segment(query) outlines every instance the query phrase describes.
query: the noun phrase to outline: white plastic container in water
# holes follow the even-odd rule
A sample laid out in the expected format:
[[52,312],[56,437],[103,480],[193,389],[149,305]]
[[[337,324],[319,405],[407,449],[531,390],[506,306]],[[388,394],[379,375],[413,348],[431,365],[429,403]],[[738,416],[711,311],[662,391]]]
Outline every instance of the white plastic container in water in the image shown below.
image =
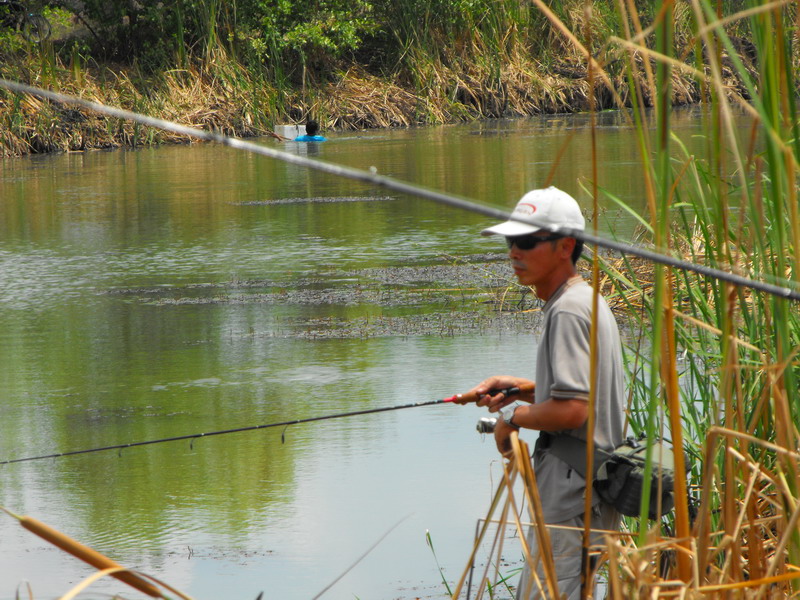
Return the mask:
[[301,135],[305,135],[306,131],[305,125],[304,124],[300,125],[277,125],[274,132],[281,136],[292,140]]

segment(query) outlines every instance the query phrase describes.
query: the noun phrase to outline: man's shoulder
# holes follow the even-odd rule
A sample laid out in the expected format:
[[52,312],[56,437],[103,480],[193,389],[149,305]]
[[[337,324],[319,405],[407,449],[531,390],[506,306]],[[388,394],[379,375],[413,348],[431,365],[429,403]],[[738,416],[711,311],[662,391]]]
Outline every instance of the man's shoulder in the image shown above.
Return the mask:
[[591,308],[591,302],[593,291],[591,286],[582,278],[576,278],[566,283],[562,293],[555,298],[553,304],[553,308],[559,310],[568,310],[578,308]]
[[[594,289],[585,279],[581,278],[567,287],[559,297],[554,301],[550,311],[552,314],[565,313],[573,314],[586,319],[590,319],[594,305]],[[610,313],[610,309],[602,293],[598,299],[598,306],[601,314]]]
[[[594,289],[592,285],[582,277],[578,277],[566,288],[560,299],[569,302],[591,303],[593,301]],[[602,293],[598,296],[601,304],[607,303]]]

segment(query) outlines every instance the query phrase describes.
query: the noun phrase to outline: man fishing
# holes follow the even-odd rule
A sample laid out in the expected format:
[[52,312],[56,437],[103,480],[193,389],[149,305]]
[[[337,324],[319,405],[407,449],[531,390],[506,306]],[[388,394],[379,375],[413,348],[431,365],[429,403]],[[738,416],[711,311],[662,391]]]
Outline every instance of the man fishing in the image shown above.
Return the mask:
[[[494,430],[497,447],[505,457],[511,454],[510,434],[523,428],[540,431],[533,456],[535,474],[541,498],[544,519],[548,526],[559,591],[571,600],[581,597],[582,545],[586,480],[568,464],[547,450],[557,434],[586,440],[590,387],[594,388],[595,415],[594,446],[610,452],[623,440],[624,416],[623,370],[618,326],[605,300],[598,297],[597,323],[596,376],[590,381],[590,348],[593,305],[593,290],[576,271],[576,263],[582,252],[583,241],[553,232],[563,229],[584,231],[585,223],[578,204],[571,196],[554,187],[529,191],[519,201],[510,220],[484,230],[482,235],[503,235],[507,240],[512,266],[520,284],[533,287],[538,297],[545,301],[543,327],[536,358],[535,381],[515,376],[497,375],[484,380],[468,392],[479,396],[478,404],[495,413],[517,400],[525,403],[502,411]],[[600,501],[590,484],[592,496],[591,530],[618,530],[620,517],[614,508]],[[540,598],[541,592],[526,564],[517,589],[517,600]],[[530,528],[527,536],[540,581],[545,581],[534,529]],[[508,396],[496,391],[520,387],[522,392]]]

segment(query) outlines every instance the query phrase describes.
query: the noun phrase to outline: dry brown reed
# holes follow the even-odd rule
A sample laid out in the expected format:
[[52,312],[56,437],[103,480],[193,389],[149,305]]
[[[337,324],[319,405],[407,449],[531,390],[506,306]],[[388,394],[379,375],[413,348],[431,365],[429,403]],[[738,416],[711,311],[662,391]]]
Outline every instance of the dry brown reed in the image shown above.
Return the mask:
[[[800,458],[799,454],[736,432],[720,428],[712,428],[707,443],[709,457],[718,448],[723,448],[735,462],[734,479],[722,478],[719,472],[708,472],[702,491],[702,506],[692,531],[692,538],[688,547],[680,540],[664,536],[654,528],[648,544],[641,546],[624,537],[610,538],[608,550],[609,571],[617,575],[609,579],[610,598],[658,597],[705,598],[737,597],[742,598],[783,598],[798,597],[796,581],[800,576],[800,568],[787,563],[787,541],[797,530],[799,512],[793,495],[786,485],[785,474],[780,466],[768,467],[758,453],[768,446],[786,460],[796,463]],[[734,498],[733,528],[713,529],[709,501],[714,494]],[[675,575],[674,557],[679,553],[686,554],[691,562],[692,577],[683,581]],[[750,451],[735,448],[731,443],[745,440],[753,445]]]
[[[589,554],[599,559],[594,573],[602,572],[608,599],[652,598],[758,598],[771,599],[800,597],[795,585],[800,576],[800,568],[787,563],[787,543],[798,527],[800,508],[785,481],[786,473],[779,463],[787,461],[798,464],[800,454],[731,430],[711,428],[707,445],[708,456],[723,448],[736,462],[734,479],[724,479],[712,469],[707,474],[701,493],[702,504],[689,542],[666,534],[654,523],[643,545],[629,530],[600,532],[606,543],[589,547]],[[474,545],[465,570],[452,595],[458,599],[481,546],[490,534],[490,523],[499,524],[490,547],[495,556],[486,558],[486,569],[480,578],[476,600],[506,578],[499,571],[489,574],[489,565],[503,564],[503,552],[510,552],[504,543],[510,528],[518,539],[525,562],[535,571],[539,560],[544,561],[545,580],[533,578],[534,589],[545,598],[559,598],[551,556],[547,551],[533,557],[525,542],[527,527],[533,526],[539,548],[550,548],[548,526],[544,526],[539,495],[527,445],[513,433],[512,439],[513,454],[505,465],[503,477]],[[712,496],[730,494],[735,500],[734,528],[714,529],[709,505]],[[684,554],[692,566],[689,579],[678,578],[676,557]],[[768,448],[783,459],[771,467],[764,464],[760,451]],[[522,480],[522,499],[516,498],[518,477]],[[752,444],[749,451],[734,445],[736,441]]]
[[[174,594],[184,600],[192,600],[189,596],[155,578],[141,574],[119,564],[110,558],[89,547],[46,524],[32,517],[18,515],[4,507],[0,507],[0,511],[18,520],[21,526],[40,537],[61,550],[85,562],[98,570],[83,580],[62,596],[60,600],[71,600],[79,595],[97,581],[105,577],[113,577],[144,594],[154,598],[169,598],[162,589]],[[33,598],[32,592],[29,597]]]
[[323,100],[316,106],[300,106],[307,111],[328,116],[328,126],[343,129],[354,129],[404,127],[414,124],[416,120],[415,114],[420,110],[418,98],[407,90],[392,82],[368,74],[359,69],[354,68],[342,75],[339,81],[331,84],[322,96]]
[[[54,57],[56,78],[51,86],[64,93],[93,101],[175,121],[182,124],[242,136],[267,135],[270,131],[262,109],[254,103],[253,84],[238,73],[235,86],[225,82],[217,71],[195,68],[165,72],[162,77],[145,80],[136,71],[101,67],[82,70],[78,78]],[[0,98],[0,122],[4,123],[0,152],[4,156],[34,153],[83,151],[94,149],[162,143],[190,143],[192,139],[159,130],[145,129],[134,123],[106,118],[97,114],[29,96],[20,99],[9,93],[1,93]],[[41,85],[40,74],[32,67],[16,76],[18,80]]]

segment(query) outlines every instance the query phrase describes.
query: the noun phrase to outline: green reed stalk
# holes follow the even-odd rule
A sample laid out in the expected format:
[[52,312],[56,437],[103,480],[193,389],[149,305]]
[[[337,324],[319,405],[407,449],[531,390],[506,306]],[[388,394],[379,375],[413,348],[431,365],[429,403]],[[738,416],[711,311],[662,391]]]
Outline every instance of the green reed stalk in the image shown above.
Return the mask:
[[[656,319],[654,349],[663,347],[663,360],[658,352],[654,351],[651,371],[653,379],[652,397],[647,432],[649,438],[655,438],[654,424],[658,404],[655,400],[657,373],[662,377],[668,411],[671,437],[675,447],[683,448],[683,439],[677,369],[672,287],[672,273],[668,269],[664,274],[660,265],[656,269],[655,282],[656,288],[654,304],[657,316],[662,313],[661,302],[663,301],[663,333],[661,329],[660,317]],[[669,214],[673,197],[670,147],[671,87],[672,68],[668,63],[658,63],[656,73],[656,84],[658,91],[656,108],[658,137],[656,171],[660,201],[655,226],[657,247],[669,247]],[[678,537],[685,540],[684,547],[689,552],[688,534],[691,526],[689,522],[685,480],[678,476],[675,483],[675,524]],[[673,12],[670,2],[663,4],[661,19],[657,28],[657,46],[663,55],[670,56],[674,55],[673,40]],[[678,552],[678,576],[684,581],[689,581],[691,574],[691,566],[687,552]],[[650,487],[645,485],[640,511],[640,521],[644,524],[650,499]],[[684,472],[683,452],[676,452],[675,457],[675,468],[678,473]],[[645,481],[649,482],[652,469],[652,452],[648,451]],[[641,527],[639,539],[641,544],[645,542],[645,528]]]
[[433,544],[429,530],[426,530],[425,538],[426,542],[432,553],[443,584],[448,594],[451,598],[453,594],[443,570],[438,560]]
[[188,65],[188,59],[186,51],[185,26],[184,19],[184,15],[181,1],[175,3],[175,42],[176,46],[175,47],[177,66],[180,69],[185,69]]
[[[716,23],[723,3],[694,0],[694,48],[704,48],[703,64],[712,74],[697,85],[710,107],[704,122],[707,133],[706,155],[692,155],[672,133],[669,122],[671,77],[667,62],[660,61],[653,79],[657,109],[656,146],[651,164],[645,120],[639,116],[649,68],[630,59],[627,72],[646,176],[652,174],[651,229],[655,245],[687,254],[693,260],[773,280],[798,279],[796,255],[800,234],[797,200],[798,141],[793,70],[797,57],[786,33],[788,14],[769,7],[749,16],[748,24],[757,50],[756,69],[749,71],[725,27]],[[800,342],[800,318],[797,307],[786,301],[681,273],[672,280],[656,267],[652,288],[643,287],[629,261],[619,268],[632,270],[630,275],[607,265],[622,293],[642,298],[645,316],[633,318],[648,335],[652,358],[646,380],[635,372],[631,419],[650,434],[655,433],[661,398],[666,398],[673,438],[686,432],[691,453],[699,457],[709,427],[716,424],[789,450],[796,450],[800,397],[797,353]],[[700,577],[736,582],[774,571],[777,559],[796,566],[800,557],[800,535],[788,521],[798,501],[798,463],[791,453],[777,456],[766,447],[735,436],[723,436],[718,445],[707,449],[716,462],[702,467],[715,483],[704,487],[704,531],[725,531],[730,542],[727,557],[709,551],[715,540],[697,539]],[[748,94],[755,135],[739,136],[734,127],[734,112],[722,69],[723,57],[733,68]],[[786,554],[771,558],[759,547],[770,533],[759,534],[762,503],[775,497],[777,535],[784,537]],[[656,32],[658,54],[679,60],[682,50],[671,46],[670,32],[674,31],[669,3],[663,3]],[[749,472],[737,454],[756,460],[766,476],[750,499],[742,498]],[[618,2],[623,29],[631,22],[638,28],[632,2]],[[688,518],[678,509],[674,520],[679,539],[688,531]],[[747,535],[740,534],[743,509],[749,526]],[[687,579],[687,564],[679,564],[680,579]],[[691,476],[699,484],[701,471],[695,466]],[[679,406],[675,383],[681,378]],[[676,350],[685,360],[675,363]],[[638,541],[645,540],[643,526]]]
[[[794,85],[790,66],[791,57],[787,45],[782,38],[784,34],[783,16],[778,10],[757,15],[750,21],[757,44],[761,77],[754,105],[765,128],[763,156],[755,161],[764,175],[763,183],[759,178],[755,201],[750,203],[753,221],[760,225],[761,254],[754,263],[760,271],[775,278],[796,277],[789,248],[797,249],[797,236],[792,233],[797,230],[796,184],[797,142],[792,139],[797,127],[794,106]],[[771,332],[765,337],[771,347],[769,351],[772,364],[770,404],[771,414],[767,413],[762,431],[786,448],[795,448],[797,443],[795,424],[798,414],[797,374],[792,355],[797,343],[797,332],[792,327],[793,320],[792,307],[778,299],[769,299],[757,308],[764,325],[763,330]],[[787,488],[796,499],[798,491],[798,469],[796,463],[784,461],[780,468],[786,471]],[[796,531],[789,549],[790,560],[795,564],[800,556],[800,538]],[[788,511],[792,505],[790,501],[783,507]],[[723,37],[727,48],[731,42]],[[791,361],[786,368],[782,366],[786,361]]]
[[209,0],[205,3],[207,8],[206,15],[207,19],[206,24],[206,41],[205,52],[206,60],[210,62],[213,61],[213,55],[218,46],[218,39],[217,35],[218,27],[218,0]]
[[[757,17],[763,51],[760,55],[765,64],[761,85],[766,110],[765,118],[784,144],[780,145],[775,138],[767,140],[768,171],[770,176],[769,196],[774,226],[772,236],[775,253],[775,277],[785,277],[789,272],[790,265],[787,261],[787,253],[781,250],[790,247],[790,231],[797,231],[796,183],[795,168],[797,155],[792,154],[789,139],[796,131],[796,122],[785,122],[784,114],[793,115],[795,89],[792,80],[792,64],[784,38],[785,33],[780,11]],[[778,440],[783,447],[797,448],[796,428],[790,424],[797,423],[798,411],[797,375],[792,367],[780,371],[778,386],[783,392],[775,397],[775,410],[781,427],[777,430]],[[776,332],[775,362],[780,365],[791,358],[794,352],[791,331],[786,330],[791,321],[789,304],[785,301],[773,299],[771,310],[775,318]],[[798,493],[798,465],[788,460],[781,467],[787,471],[786,481],[795,499]],[[790,560],[796,565],[800,559],[800,532],[795,531],[789,549]],[[785,503],[785,509],[790,513],[792,503]]]
[[[669,122],[671,106],[670,93],[670,70],[668,65],[658,62],[656,72],[656,104],[657,138],[655,152],[656,211],[651,215],[656,247],[666,247],[668,215],[669,163]],[[661,405],[661,387],[660,378],[664,372],[661,367],[663,361],[669,361],[671,357],[663,355],[665,348],[665,302],[667,302],[667,276],[664,267],[660,264],[655,266],[654,281],[655,287],[653,301],[654,313],[652,351],[649,375],[650,382],[645,433],[649,439],[655,439],[659,434],[657,422]],[[646,484],[643,493],[640,506],[640,518],[639,545],[646,545],[648,530],[646,516],[650,500],[650,486]],[[657,45],[660,52],[669,56],[670,37],[668,31],[671,26],[670,20],[662,18],[657,28]],[[652,454],[648,452],[644,481],[649,482],[652,474]]]

